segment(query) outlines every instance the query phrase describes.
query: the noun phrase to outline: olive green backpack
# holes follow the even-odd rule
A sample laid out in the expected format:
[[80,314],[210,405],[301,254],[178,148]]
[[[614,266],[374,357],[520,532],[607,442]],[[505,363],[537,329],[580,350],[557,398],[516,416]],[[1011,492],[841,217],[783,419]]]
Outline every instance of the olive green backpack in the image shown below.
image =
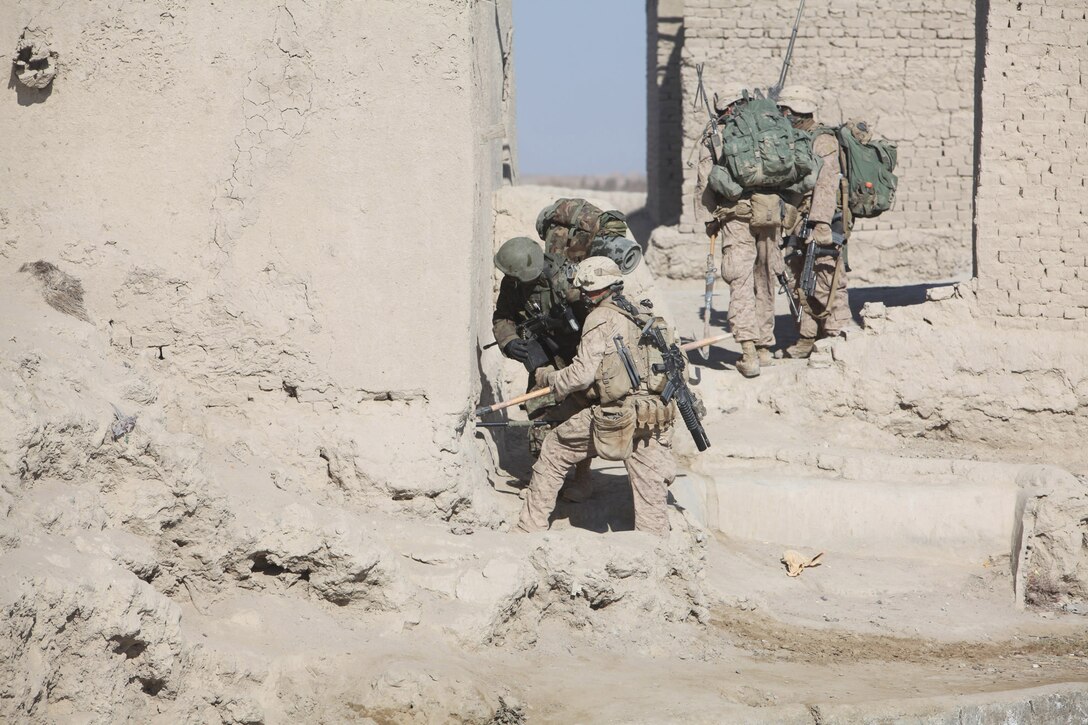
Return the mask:
[[890,209],[894,203],[898,179],[893,172],[897,162],[897,147],[891,142],[872,139],[870,130],[866,122],[849,122],[835,130],[843,152],[843,170],[847,183],[849,208],[853,216],[859,218],[873,218]]
[[744,100],[738,103],[735,112],[724,119],[721,125],[722,150],[718,165],[713,167],[708,178],[708,185],[719,195],[729,202],[741,197],[744,192],[773,192],[790,191],[805,193],[813,189],[822,162],[813,152],[811,135],[795,128],[772,100],[761,96],[749,97],[746,91]]

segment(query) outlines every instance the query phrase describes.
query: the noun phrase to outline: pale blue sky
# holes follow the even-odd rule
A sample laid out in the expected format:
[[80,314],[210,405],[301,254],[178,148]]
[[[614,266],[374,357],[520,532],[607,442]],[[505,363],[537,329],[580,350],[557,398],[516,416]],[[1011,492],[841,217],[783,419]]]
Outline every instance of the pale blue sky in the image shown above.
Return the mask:
[[597,174],[645,172],[646,120],[646,65],[645,0],[514,0],[514,42],[519,166],[521,174]]

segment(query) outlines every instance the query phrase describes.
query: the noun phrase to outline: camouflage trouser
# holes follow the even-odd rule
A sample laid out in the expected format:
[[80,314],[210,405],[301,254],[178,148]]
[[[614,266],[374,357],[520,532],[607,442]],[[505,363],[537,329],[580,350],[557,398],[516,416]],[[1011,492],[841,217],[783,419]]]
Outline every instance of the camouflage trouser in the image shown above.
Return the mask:
[[[533,468],[533,474],[517,527],[521,531],[533,532],[546,530],[565,476],[571,467],[595,455],[591,429],[592,409],[584,409],[560,425],[545,440],[540,456]],[[633,493],[635,517],[635,529],[666,536],[668,532],[667,503],[667,488],[675,476],[675,461],[671,446],[671,427],[657,435],[637,434],[634,452],[624,463],[628,473]]]
[[[840,257],[825,256],[816,257],[814,267],[816,284],[814,297],[808,299],[808,308],[823,319],[817,319],[803,306],[799,333],[802,337],[813,338],[825,337],[837,335],[851,320],[847,289],[847,273],[844,266],[839,269],[836,289],[828,304],[829,292]],[[799,283],[804,263],[803,255],[795,254],[790,256],[790,265],[793,279]]]
[[722,245],[722,277],[730,285],[729,317],[732,333],[737,343],[751,341],[762,347],[773,347],[775,343],[774,328],[774,302],[778,285],[776,274],[784,269],[775,231],[753,233],[746,221],[734,219],[720,224],[720,233]]
[[[592,461],[589,457],[576,464],[573,478],[563,485],[561,495],[568,500],[575,502],[581,502],[589,499],[592,493],[591,472]],[[530,451],[534,459],[538,459],[545,440],[562,422],[557,421],[547,425],[531,426],[528,435],[529,439]],[[551,418],[550,414],[545,414],[545,418]]]

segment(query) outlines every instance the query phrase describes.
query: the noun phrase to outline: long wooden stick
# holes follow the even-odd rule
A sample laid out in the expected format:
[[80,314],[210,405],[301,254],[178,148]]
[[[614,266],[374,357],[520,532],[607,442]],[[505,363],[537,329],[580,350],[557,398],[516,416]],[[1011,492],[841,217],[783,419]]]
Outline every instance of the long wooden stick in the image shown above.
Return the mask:
[[[475,415],[480,416],[514,406],[547,395],[552,392],[552,388],[549,386],[538,390],[533,391],[487,406],[476,408]],[[728,334],[724,334],[706,338],[681,345],[680,349],[686,352],[699,348],[706,347],[727,338]]]
[[718,334],[720,335],[705,337],[702,339],[681,345],[680,349],[686,352],[696,349],[704,348],[721,341],[729,337],[729,334]]
[[475,414],[479,416],[494,412],[526,402],[547,395],[552,392],[552,388],[549,386],[538,390],[526,393],[504,401],[499,402],[489,406],[483,406],[476,409]]

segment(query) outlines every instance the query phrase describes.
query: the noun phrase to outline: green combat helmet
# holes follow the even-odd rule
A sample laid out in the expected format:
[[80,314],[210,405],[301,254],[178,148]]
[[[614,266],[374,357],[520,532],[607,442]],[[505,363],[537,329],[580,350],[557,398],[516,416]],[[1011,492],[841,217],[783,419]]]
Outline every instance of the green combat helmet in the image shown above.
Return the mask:
[[511,276],[523,283],[532,282],[539,278],[544,268],[545,263],[543,250],[538,243],[528,237],[515,237],[505,242],[499,249],[494,258],[495,266],[506,275]]

